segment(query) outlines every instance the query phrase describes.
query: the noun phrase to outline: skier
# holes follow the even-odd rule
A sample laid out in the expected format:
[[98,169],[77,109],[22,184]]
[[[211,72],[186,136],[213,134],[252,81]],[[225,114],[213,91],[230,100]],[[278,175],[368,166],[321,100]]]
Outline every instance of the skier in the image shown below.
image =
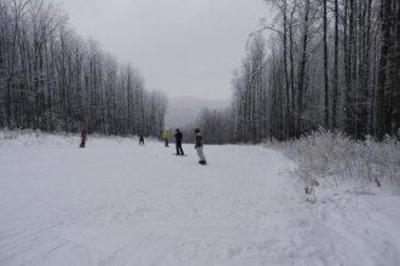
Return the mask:
[[139,140],[139,145],[145,145],[144,138],[144,136],[142,135],[140,135]]
[[167,128],[166,131],[165,129],[162,135],[162,139],[165,141],[165,147],[169,147],[169,142],[170,132]]
[[85,146],[87,138],[87,132],[84,130],[82,130],[81,135],[81,141],[80,148],[85,148]]
[[203,138],[200,132],[200,130],[201,129],[197,128],[194,130],[195,136],[195,148],[197,152],[200,159],[199,164],[203,165],[207,165],[207,162],[203,152],[203,144],[202,142]]
[[178,128],[177,130],[176,128],[176,134],[174,136],[176,140],[176,155],[180,155],[183,156],[184,154],[184,152],[182,148],[182,141],[183,135]]

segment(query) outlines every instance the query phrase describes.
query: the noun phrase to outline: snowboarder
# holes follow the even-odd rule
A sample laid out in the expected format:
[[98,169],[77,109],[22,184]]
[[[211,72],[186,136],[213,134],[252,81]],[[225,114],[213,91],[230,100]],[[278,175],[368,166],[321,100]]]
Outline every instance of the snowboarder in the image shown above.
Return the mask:
[[183,135],[178,128],[177,130],[176,128],[176,134],[174,136],[176,140],[176,155],[180,155],[183,156],[184,154],[184,152],[182,148],[182,141]]
[[203,165],[207,165],[207,162],[203,152],[203,144],[202,142],[203,138],[200,132],[200,130],[201,129],[197,128],[194,130],[195,136],[195,148],[200,159],[199,164]]
[[163,133],[162,135],[162,139],[163,139],[165,143],[165,147],[169,147],[169,142],[170,132],[167,128]]
[[82,130],[81,135],[81,141],[80,148],[85,148],[85,146],[87,138],[87,132],[84,130]]
[[140,135],[139,140],[139,145],[145,145],[144,138],[144,136],[142,135]]

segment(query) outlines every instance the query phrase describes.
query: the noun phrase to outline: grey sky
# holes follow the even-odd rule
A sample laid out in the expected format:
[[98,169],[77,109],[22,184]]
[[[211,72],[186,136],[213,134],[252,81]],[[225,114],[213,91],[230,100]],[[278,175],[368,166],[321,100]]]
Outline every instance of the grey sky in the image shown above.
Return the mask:
[[268,10],[262,0],[63,0],[63,5],[70,16],[71,23],[78,32],[85,37],[92,37],[100,42],[103,48],[116,56],[121,63],[131,62],[145,77],[147,88],[152,89],[159,89],[165,92],[169,97],[190,96],[212,99],[223,99],[231,96],[230,83],[233,70],[239,66],[249,32],[254,30],[258,27],[260,18],[268,16]]

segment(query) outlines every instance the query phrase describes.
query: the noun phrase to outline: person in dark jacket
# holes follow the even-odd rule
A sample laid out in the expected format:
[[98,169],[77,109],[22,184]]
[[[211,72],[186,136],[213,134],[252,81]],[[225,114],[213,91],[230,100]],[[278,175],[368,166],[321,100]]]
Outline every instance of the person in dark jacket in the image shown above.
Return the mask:
[[140,135],[139,140],[139,145],[145,145],[144,138],[144,136],[142,135]]
[[176,155],[180,155],[183,156],[184,154],[184,152],[182,148],[182,143],[183,135],[179,129],[176,129],[176,134],[174,135],[176,140]]
[[200,132],[200,129],[196,128],[194,131],[195,135],[195,148],[200,159],[199,164],[203,165],[207,165],[207,162],[203,152],[203,138]]
[[81,133],[81,141],[80,148],[85,148],[85,146],[87,139],[87,133],[84,129]]

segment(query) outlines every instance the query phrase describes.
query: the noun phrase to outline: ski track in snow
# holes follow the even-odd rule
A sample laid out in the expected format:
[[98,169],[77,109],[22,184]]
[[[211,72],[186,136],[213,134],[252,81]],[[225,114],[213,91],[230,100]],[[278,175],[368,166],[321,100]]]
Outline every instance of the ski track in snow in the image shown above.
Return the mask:
[[89,141],[87,149],[77,149],[75,144],[66,143],[31,145],[0,145],[0,265],[312,265],[400,265],[400,233],[396,226],[400,220],[398,196],[361,195],[326,192],[315,205],[305,202],[301,183],[286,173],[296,166],[279,152],[256,146],[206,146],[205,152],[210,164],[205,167],[198,165],[193,145],[183,145],[188,157],[173,156],[174,148],[165,148],[159,143],[151,142],[141,148],[134,142],[121,142],[102,138]]

